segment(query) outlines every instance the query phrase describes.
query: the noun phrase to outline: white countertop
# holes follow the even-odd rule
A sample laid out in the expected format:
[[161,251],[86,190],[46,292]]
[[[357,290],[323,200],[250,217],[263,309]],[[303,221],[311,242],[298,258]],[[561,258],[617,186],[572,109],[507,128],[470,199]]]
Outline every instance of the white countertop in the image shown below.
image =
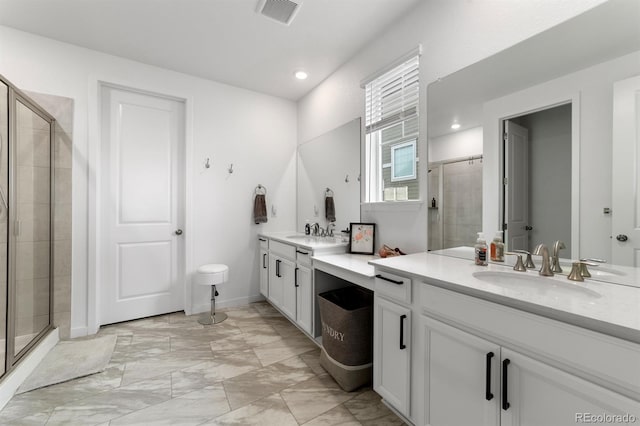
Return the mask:
[[344,269],[367,278],[373,278],[375,274],[375,270],[374,266],[370,265],[369,262],[376,259],[380,259],[379,257],[371,255],[366,255],[345,253],[343,254],[337,254],[314,256],[313,257],[314,262],[318,262],[333,266],[339,268]]
[[334,237],[316,237],[307,235],[293,231],[287,232],[277,232],[259,233],[258,235],[281,242],[294,245],[316,251],[344,251],[348,245],[348,242],[342,242],[340,236]]
[[[420,280],[445,288],[575,325],[640,343],[640,288],[592,280],[588,279],[583,282],[572,282],[562,275],[543,278],[556,281],[558,286],[574,285],[582,287],[574,296],[569,292],[556,292],[549,290],[503,285],[497,285],[474,277],[472,273],[480,271],[497,271],[519,274],[507,266],[495,264],[479,267],[469,260],[427,253],[418,253],[410,255],[369,261],[371,265],[404,275],[410,275]],[[537,277],[537,270],[524,273]]]

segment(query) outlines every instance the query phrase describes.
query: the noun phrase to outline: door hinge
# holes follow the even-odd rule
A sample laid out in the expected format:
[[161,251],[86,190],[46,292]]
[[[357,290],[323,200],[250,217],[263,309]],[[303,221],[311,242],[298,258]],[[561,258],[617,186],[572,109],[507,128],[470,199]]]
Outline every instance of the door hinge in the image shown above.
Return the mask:
[[503,185],[506,185],[504,186],[508,185],[508,178],[504,177],[506,178],[503,178]]
[[504,141],[508,141],[508,134],[509,133],[505,132],[503,134],[503,139]]
[[507,223],[503,223],[503,231],[506,231],[507,229]]

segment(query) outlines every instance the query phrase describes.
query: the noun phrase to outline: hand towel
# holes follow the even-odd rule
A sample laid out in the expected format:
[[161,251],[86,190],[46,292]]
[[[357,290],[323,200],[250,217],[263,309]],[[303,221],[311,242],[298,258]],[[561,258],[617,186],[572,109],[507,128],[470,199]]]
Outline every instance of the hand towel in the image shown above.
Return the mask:
[[329,222],[335,222],[336,220],[334,197],[332,196],[326,196],[325,199],[325,204],[326,220]]
[[266,223],[268,220],[267,216],[266,199],[264,194],[256,194],[254,201],[254,207],[253,211],[255,224]]

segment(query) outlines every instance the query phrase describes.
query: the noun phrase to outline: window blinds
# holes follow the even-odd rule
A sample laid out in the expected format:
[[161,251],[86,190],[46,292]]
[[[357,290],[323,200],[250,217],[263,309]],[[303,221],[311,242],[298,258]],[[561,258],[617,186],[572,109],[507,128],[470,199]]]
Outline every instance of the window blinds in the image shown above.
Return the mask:
[[370,133],[417,116],[418,112],[419,88],[419,56],[416,55],[403,63],[366,84],[365,89],[365,102],[366,106],[365,119],[366,133]]

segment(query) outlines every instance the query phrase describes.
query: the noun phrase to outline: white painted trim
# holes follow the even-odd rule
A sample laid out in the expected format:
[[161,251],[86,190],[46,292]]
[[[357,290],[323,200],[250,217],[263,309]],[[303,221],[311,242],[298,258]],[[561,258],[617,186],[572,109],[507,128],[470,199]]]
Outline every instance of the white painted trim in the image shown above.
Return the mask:
[[417,46],[401,56],[390,62],[383,67],[361,80],[360,86],[363,90],[366,86],[366,85],[382,75],[407,61],[412,58],[416,56],[421,56],[423,52],[422,44],[420,42]]
[[[87,336],[89,334],[88,331],[88,327],[75,327],[70,329],[70,337],[71,339],[79,337]],[[90,334],[94,334],[96,333],[92,333]]]
[[361,203],[361,212],[393,211],[418,211],[423,207],[424,202],[420,200],[412,200],[408,201],[387,201],[368,203]]
[[[87,334],[96,334],[100,326],[99,297],[100,273],[100,236],[98,231],[100,222],[100,171],[101,127],[100,88],[105,85],[168,97],[184,102],[184,196],[184,265],[184,309],[187,314],[194,312],[191,303],[191,278],[189,272],[193,267],[193,249],[194,241],[189,232],[193,224],[193,194],[194,146],[194,95],[179,90],[175,91],[161,85],[152,84],[144,80],[132,80],[96,74],[91,74],[88,83],[88,145],[87,149],[88,207],[88,222],[87,239],[88,245],[87,302]],[[73,329],[81,332],[82,326]]]
[[[579,208],[580,204],[580,92],[572,90],[560,90],[554,91],[546,89],[545,84],[530,88],[487,102],[484,106],[483,156],[488,164],[503,165],[502,126],[503,120],[570,103],[572,107],[571,117],[572,135],[571,219],[572,223],[571,248],[571,258],[579,258],[580,222]],[[498,200],[498,203],[483,203],[483,230],[486,235],[491,235],[501,229],[500,225],[503,220],[500,206],[503,204],[502,167],[495,168],[483,167],[483,199]]]
[[19,363],[0,383],[0,410],[11,400],[17,390],[35,369],[49,352],[59,341],[59,329],[55,328],[22,359]]

